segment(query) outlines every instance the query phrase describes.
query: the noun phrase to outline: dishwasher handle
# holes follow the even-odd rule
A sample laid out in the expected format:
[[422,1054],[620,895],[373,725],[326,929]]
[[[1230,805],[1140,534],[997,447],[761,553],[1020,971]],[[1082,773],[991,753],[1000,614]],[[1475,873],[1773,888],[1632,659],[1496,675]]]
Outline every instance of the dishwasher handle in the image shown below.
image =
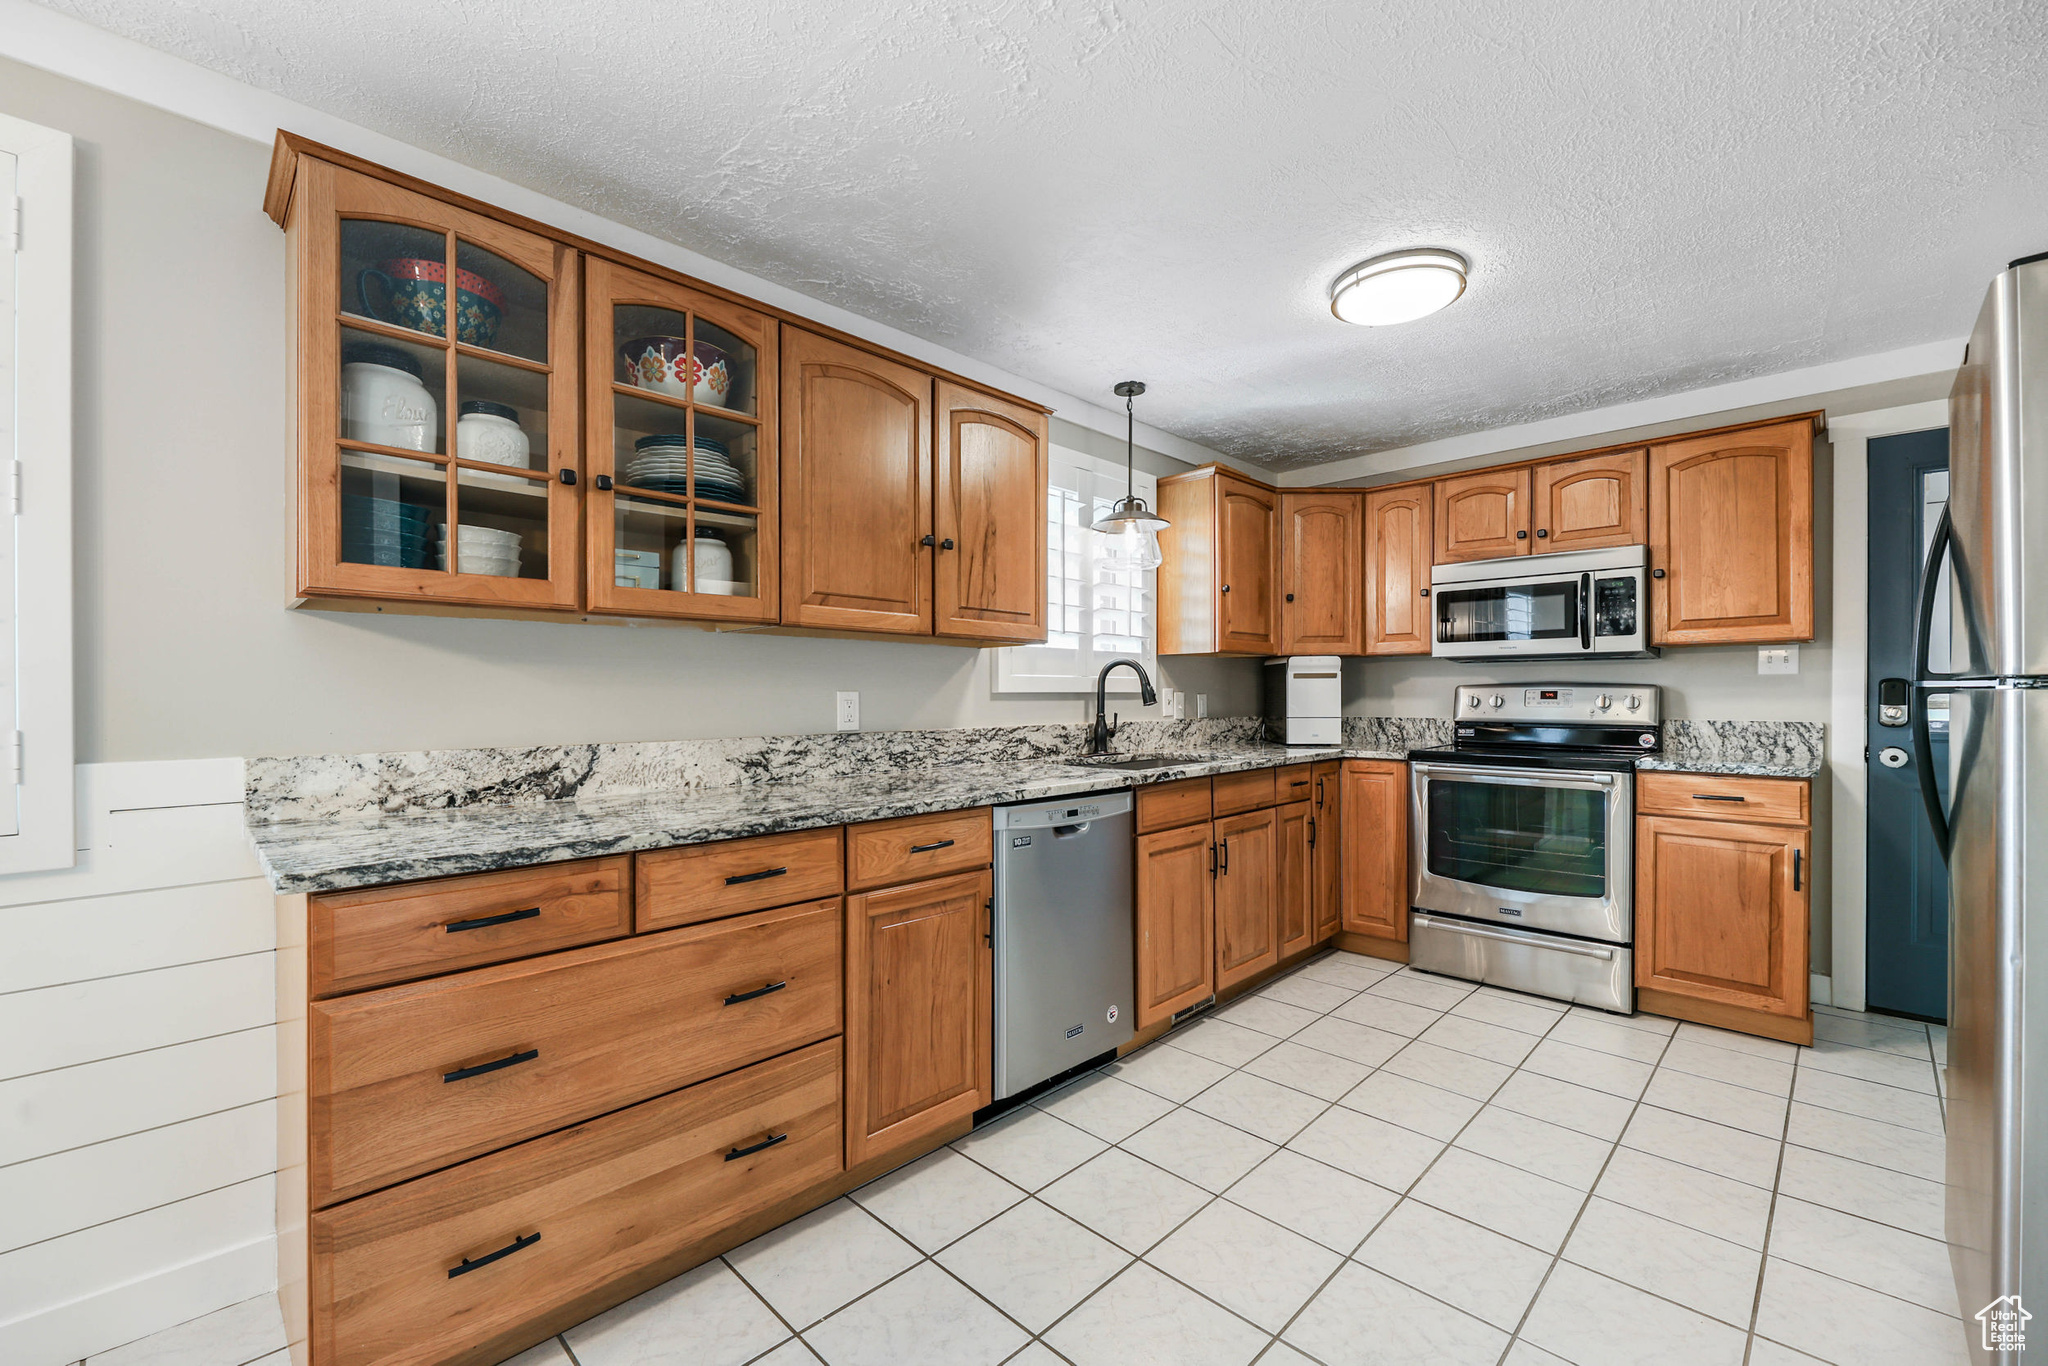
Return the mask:
[[1056,839],[1065,839],[1078,837],[1086,834],[1094,823],[1090,821],[1076,824],[1059,825],[1052,827],[1052,833]]

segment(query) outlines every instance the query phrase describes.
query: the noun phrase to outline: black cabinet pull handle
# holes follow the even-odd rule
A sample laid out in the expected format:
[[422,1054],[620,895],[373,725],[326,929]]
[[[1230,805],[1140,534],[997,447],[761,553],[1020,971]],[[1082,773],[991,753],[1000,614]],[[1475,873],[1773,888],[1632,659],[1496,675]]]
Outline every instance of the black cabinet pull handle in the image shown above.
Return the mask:
[[452,933],[472,930],[540,917],[541,907],[532,907],[495,915],[448,922],[444,923],[444,931]]
[[946,839],[932,843],[910,846],[908,852],[913,853],[929,852],[953,846],[956,841],[952,839]]
[[1311,849],[1315,848],[1317,835],[1315,818],[1311,817],[1308,821],[1308,845]]
[[784,866],[745,874],[730,876],[725,879],[725,885],[730,886],[754,882],[787,874],[788,868]]
[[457,1267],[448,1269],[447,1276],[451,1279],[486,1266],[538,1242],[542,1236],[538,1230],[528,1235],[516,1236],[512,1242],[503,1247],[476,1259],[463,1258]]
[[761,1142],[744,1148],[736,1147],[726,1152],[724,1160],[729,1162],[764,1150],[787,1140],[790,1134],[786,1133],[772,1135]]
[[1696,793],[1691,795],[1692,800],[1699,800],[1741,803],[1746,802],[1746,797],[1738,795],[1729,795]]
[[1652,578],[1660,580],[1666,578],[1666,571],[1660,568],[1652,570]]
[[1307,786],[1309,781],[1308,779],[1290,780],[1290,786],[1296,787]]
[[951,538],[945,538],[940,541],[939,549],[951,551],[955,548],[955,541]]
[[930,547],[934,545],[935,539],[933,535],[929,534],[925,534],[920,538],[919,545],[926,547]]
[[1315,799],[1319,808],[1324,803],[1324,784],[1325,780],[1322,778],[1315,779],[1316,791],[1316,795]]
[[1217,872],[1217,846],[1213,841],[1209,847],[1209,871],[1213,878]]
[[489,1062],[444,1073],[444,1083],[450,1083],[489,1073],[537,1059],[539,1054],[537,1049],[529,1049],[513,1053],[506,1057]]
[[571,468],[564,468],[559,471],[559,479],[562,484],[572,486],[577,483],[577,472]]
[[1220,872],[1226,876],[1228,872],[1228,843],[1227,839],[1220,842]]
[[596,488],[600,490],[611,490],[613,486],[613,481],[610,475],[600,474],[595,476],[593,481]]
[[788,984],[787,979],[773,983],[752,991],[728,995],[723,1002],[728,1006],[759,998],[786,988]]
[[1801,890],[1802,850],[1795,849],[1792,867],[1792,890],[1797,891]]

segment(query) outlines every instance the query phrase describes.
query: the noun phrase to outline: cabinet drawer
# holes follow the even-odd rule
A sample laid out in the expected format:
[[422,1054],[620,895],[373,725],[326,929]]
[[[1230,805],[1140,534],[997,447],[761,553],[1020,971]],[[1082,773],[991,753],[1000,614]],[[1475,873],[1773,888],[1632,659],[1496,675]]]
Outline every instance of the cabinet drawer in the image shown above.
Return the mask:
[[858,824],[846,827],[847,890],[856,891],[909,882],[989,865],[992,846],[991,813],[987,807]]
[[1136,831],[1141,834],[1197,823],[1207,823],[1212,817],[1212,781],[1205,777],[1138,787],[1135,795]]
[[310,1199],[319,1207],[549,1131],[841,1032],[841,902],[834,898],[314,1004],[309,1013]]
[[526,1345],[533,1333],[523,1327],[841,1172],[841,1045],[835,1038],[311,1216],[313,1356],[325,1366],[423,1366],[456,1360],[497,1361]]
[[1639,814],[1806,825],[1810,822],[1809,805],[1810,785],[1807,780],[1649,772],[1637,775],[1636,806]]
[[1274,771],[1274,804],[1282,804],[1309,799],[1312,795],[1312,765],[1307,763],[1282,766]]
[[635,915],[637,928],[642,932],[696,923],[739,913],[839,894],[843,889],[842,828],[823,829],[739,839],[638,855]]
[[1267,768],[1214,777],[1214,812],[1217,817],[1272,806],[1275,802],[1275,769]]
[[309,991],[316,997],[371,988],[615,938],[631,932],[629,855],[357,891],[317,895],[309,899],[308,950]]

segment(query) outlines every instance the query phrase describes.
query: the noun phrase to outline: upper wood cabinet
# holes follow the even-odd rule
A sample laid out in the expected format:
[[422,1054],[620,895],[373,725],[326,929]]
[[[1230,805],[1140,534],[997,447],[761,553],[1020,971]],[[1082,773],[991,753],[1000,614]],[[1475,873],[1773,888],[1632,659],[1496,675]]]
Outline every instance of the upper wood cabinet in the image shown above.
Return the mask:
[[1369,655],[1430,654],[1433,632],[1429,598],[1432,565],[1433,523],[1432,485],[1420,484],[1366,491],[1363,501],[1366,607],[1363,653]]
[[[572,608],[580,594],[577,253],[569,247],[446,202],[324,162],[304,160],[283,223],[288,231],[296,331],[295,396],[299,449],[296,584],[299,595],[514,608]],[[455,281],[455,306],[447,306],[448,281]]]
[[935,624],[937,635],[1038,642],[1045,637],[1047,601],[1047,533],[1045,513],[1048,478],[1048,425],[1045,413],[941,380],[936,395]]
[[1535,554],[1644,544],[1647,533],[1647,452],[1637,449],[1540,464],[1533,467],[1531,513],[1534,526]]
[[1530,519],[1531,475],[1527,467],[1503,470],[1485,470],[1437,480],[1434,487],[1435,519],[1434,562],[1440,564],[1527,554],[1531,552]]
[[1341,767],[1341,812],[1343,883],[1342,928],[1348,932],[1406,942],[1409,928],[1409,770],[1405,761],[1343,760]]
[[605,259],[587,262],[585,324],[590,606],[594,611],[774,623],[779,617],[777,322],[762,314]]
[[1363,653],[1363,539],[1361,531],[1361,495],[1354,492],[1320,491],[1280,494],[1280,625],[1278,654],[1357,655]]
[[1661,645],[1800,640],[1813,639],[1813,423],[1809,416],[1790,421],[1659,444],[1649,448],[1649,550],[1651,569],[1652,644]]
[[1278,580],[1279,494],[1268,487],[1212,466],[1158,481],[1160,511],[1172,524],[1160,534],[1165,560],[1158,573],[1159,654],[1271,654],[1278,650]]
[[992,1096],[992,968],[988,937],[991,876],[985,869],[846,898],[846,1164],[848,1169],[924,1140],[989,1104]]
[[931,634],[933,626],[932,378],[923,372],[797,328],[786,328],[782,337],[784,543],[784,624],[903,634]]
[[1135,1023],[1142,1030],[1214,994],[1214,851],[1211,825],[1205,810],[1199,823],[1139,835],[1136,842],[1135,908],[1137,989]]

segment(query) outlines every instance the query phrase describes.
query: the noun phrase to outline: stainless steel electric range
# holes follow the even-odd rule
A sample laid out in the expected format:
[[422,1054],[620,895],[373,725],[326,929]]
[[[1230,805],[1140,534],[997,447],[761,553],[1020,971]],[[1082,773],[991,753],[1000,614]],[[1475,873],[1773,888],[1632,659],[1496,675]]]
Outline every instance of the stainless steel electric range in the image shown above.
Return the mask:
[[1633,1012],[1633,803],[1635,759],[1662,750],[1661,693],[1655,685],[1558,684],[1466,685],[1456,689],[1453,746],[1410,753],[1412,814],[1410,962],[1419,969],[1621,1012]]

